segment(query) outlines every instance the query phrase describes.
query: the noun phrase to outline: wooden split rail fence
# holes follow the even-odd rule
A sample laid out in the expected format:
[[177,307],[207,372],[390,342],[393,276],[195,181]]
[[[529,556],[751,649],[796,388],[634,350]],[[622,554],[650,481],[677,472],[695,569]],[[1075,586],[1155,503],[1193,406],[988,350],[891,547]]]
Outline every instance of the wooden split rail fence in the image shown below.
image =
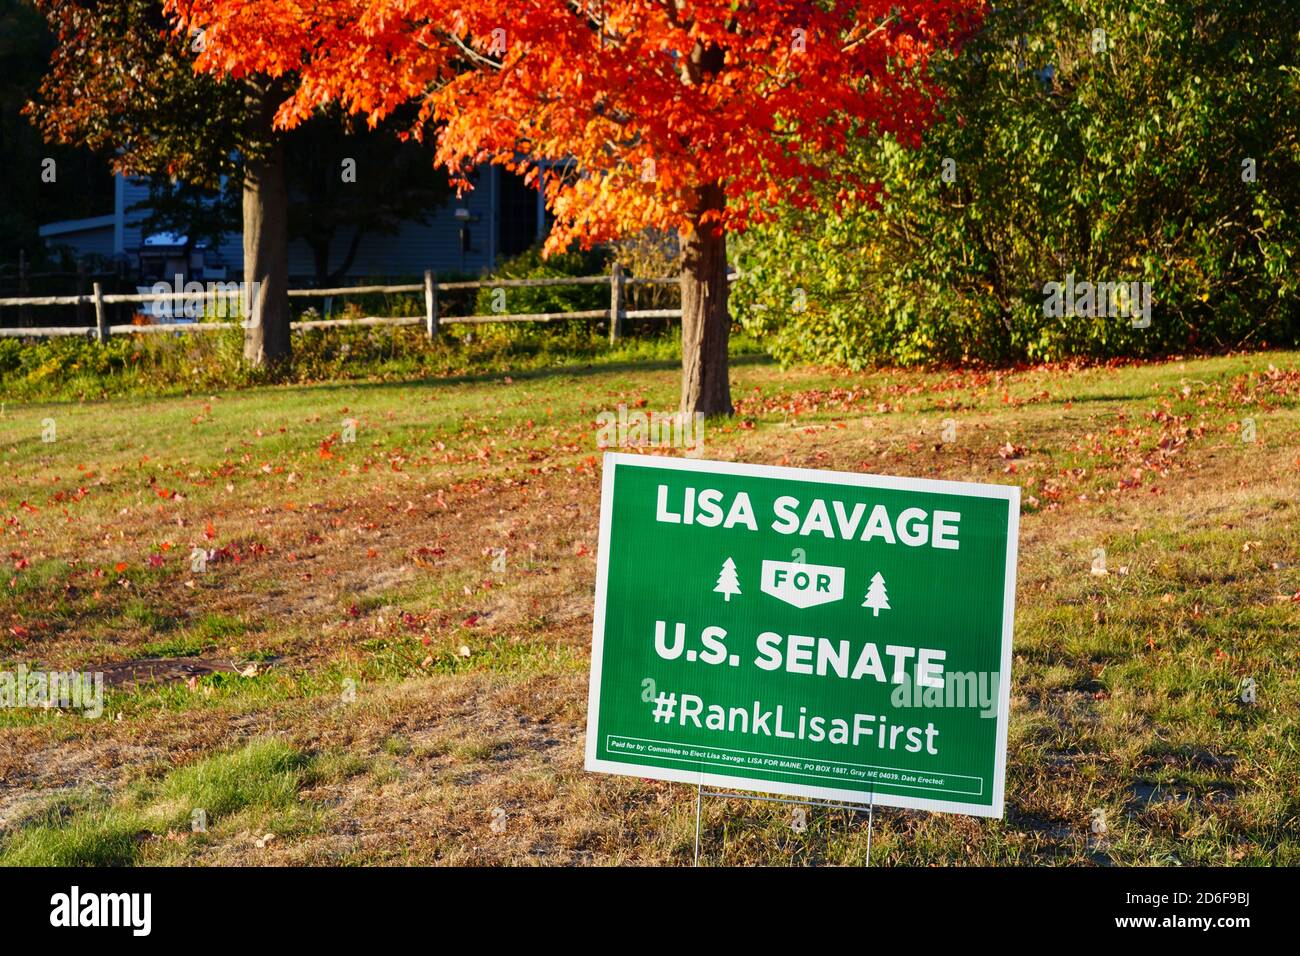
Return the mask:
[[[680,318],[681,309],[627,310],[627,287],[637,285],[677,285],[678,278],[628,278],[616,263],[609,275],[531,279],[508,279],[438,282],[434,271],[425,271],[423,284],[372,285],[317,289],[290,289],[289,298],[330,298],[349,295],[423,293],[425,306],[424,316],[378,317],[292,321],[293,329],[328,328],[338,326],[402,326],[423,324],[430,339],[436,336],[441,325],[510,322],[550,322],[564,320],[610,320],[610,343],[622,338],[628,319]],[[86,336],[101,342],[116,334],[183,332],[202,332],[244,327],[240,322],[163,322],[148,324],[109,324],[107,305],[171,302],[218,297],[238,298],[240,291],[104,294],[98,281],[90,294],[55,296],[0,298],[0,307],[94,305],[96,323],[93,327],[73,326],[0,328],[0,337],[38,338],[64,336]],[[533,288],[568,285],[610,285],[610,308],[604,309],[551,313],[498,313],[468,316],[441,316],[439,308],[439,292],[475,289]]]

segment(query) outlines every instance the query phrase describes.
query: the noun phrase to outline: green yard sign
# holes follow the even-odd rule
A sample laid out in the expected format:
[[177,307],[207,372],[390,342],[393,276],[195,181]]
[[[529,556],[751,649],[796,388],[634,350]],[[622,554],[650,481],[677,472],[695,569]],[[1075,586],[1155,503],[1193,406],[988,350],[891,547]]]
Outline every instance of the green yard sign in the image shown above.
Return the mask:
[[604,464],[586,751],[587,770],[792,795],[1001,817],[1003,802],[1019,505],[1017,487],[607,453]]

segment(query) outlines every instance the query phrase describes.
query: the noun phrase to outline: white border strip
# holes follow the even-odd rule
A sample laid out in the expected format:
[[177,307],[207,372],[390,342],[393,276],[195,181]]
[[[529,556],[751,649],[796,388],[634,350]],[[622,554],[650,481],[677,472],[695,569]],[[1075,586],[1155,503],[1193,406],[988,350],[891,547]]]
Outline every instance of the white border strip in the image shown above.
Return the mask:
[[[688,744],[672,741],[638,737],[606,732],[606,750],[610,749],[609,740],[614,739],[661,744],[677,747],[706,747],[711,750],[757,756],[813,762],[814,758],[800,757],[728,747]],[[902,768],[835,760],[827,758],[815,758],[816,762],[822,762],[833,765],[913,773],[918,772]],[[968,775],[944,772],[936,776],[976,781],[979,785],[979,790],[970,796],[983,796],[983,779]],[[943,788],[918,784],[906,784],[887,781],[881,784],[898,789],[945,790]],[[822,780],[826,775],[789,770],[777,770],[772,772],[792,776],[800,776]],[[675,757],[658,754],[654,759],[689,763],[697,766],[701,761],[686,757]]]

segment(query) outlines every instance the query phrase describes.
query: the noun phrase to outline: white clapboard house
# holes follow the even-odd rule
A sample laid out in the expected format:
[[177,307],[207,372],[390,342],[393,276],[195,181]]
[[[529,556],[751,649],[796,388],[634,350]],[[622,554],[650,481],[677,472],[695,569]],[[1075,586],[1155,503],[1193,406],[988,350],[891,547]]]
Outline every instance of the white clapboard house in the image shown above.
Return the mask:
[[[480,168],[476,188],[459,198],[453,194],[442,206],[430,211],[426,224],[408,222],[394,235],[365,235],[344,280],[417,276],[427,270],[477,274],[494,267],[499,261],[523,251],[543,236],[547,221],[540,191],[524,184],[521,178],[493,166]],[[227,234],[217,248],[197,246],[182,235],[145,233],[146,211],[133,208],[150,197],[146,181],[117,176],[113,213],[102,216],[49,223],[39,229],[47,248],[66,247],[77,260],[92,257],[121,262],[145,281],[160,279],[171,282],[178,267],[188,281],[221,281],[242,279],[242,235],[238,231]],[[293,241],[289,251],[289,267],[292,287],[310,287],[315,280],[311,250],[302,241]],[[331,261],[342,262],[352,236],[341,229]]]

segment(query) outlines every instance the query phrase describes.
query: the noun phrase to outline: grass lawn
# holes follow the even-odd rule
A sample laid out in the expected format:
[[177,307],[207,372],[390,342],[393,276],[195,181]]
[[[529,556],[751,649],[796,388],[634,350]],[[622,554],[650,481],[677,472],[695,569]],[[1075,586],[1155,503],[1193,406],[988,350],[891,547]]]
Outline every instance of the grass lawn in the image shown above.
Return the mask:
[[[601,464],[595,416],[619,406],[672,410],[679,376],[673,363],[612,360],[424,380],[262,387],[230,392],[4,405],[0,421],[0,669],[102,671],[109,686],[99,719],[59,710],[0,708],[0,864],[691,863],[694,788],[583,772],[582,753]],[[1021,485],[1023,502],[1005,821],[884,809],[876,815],[872,863],[1300,864],[1300,353],[1273,353],[1135,365],[986,372],[784,370],[754,355],[735,361],[736,418],[706,427],[705,458]],[[797,833],[788,807],[716,800],[706,805],[705,858],[734,865],[861,864],[867,848],[865,818],[816,809]]]

